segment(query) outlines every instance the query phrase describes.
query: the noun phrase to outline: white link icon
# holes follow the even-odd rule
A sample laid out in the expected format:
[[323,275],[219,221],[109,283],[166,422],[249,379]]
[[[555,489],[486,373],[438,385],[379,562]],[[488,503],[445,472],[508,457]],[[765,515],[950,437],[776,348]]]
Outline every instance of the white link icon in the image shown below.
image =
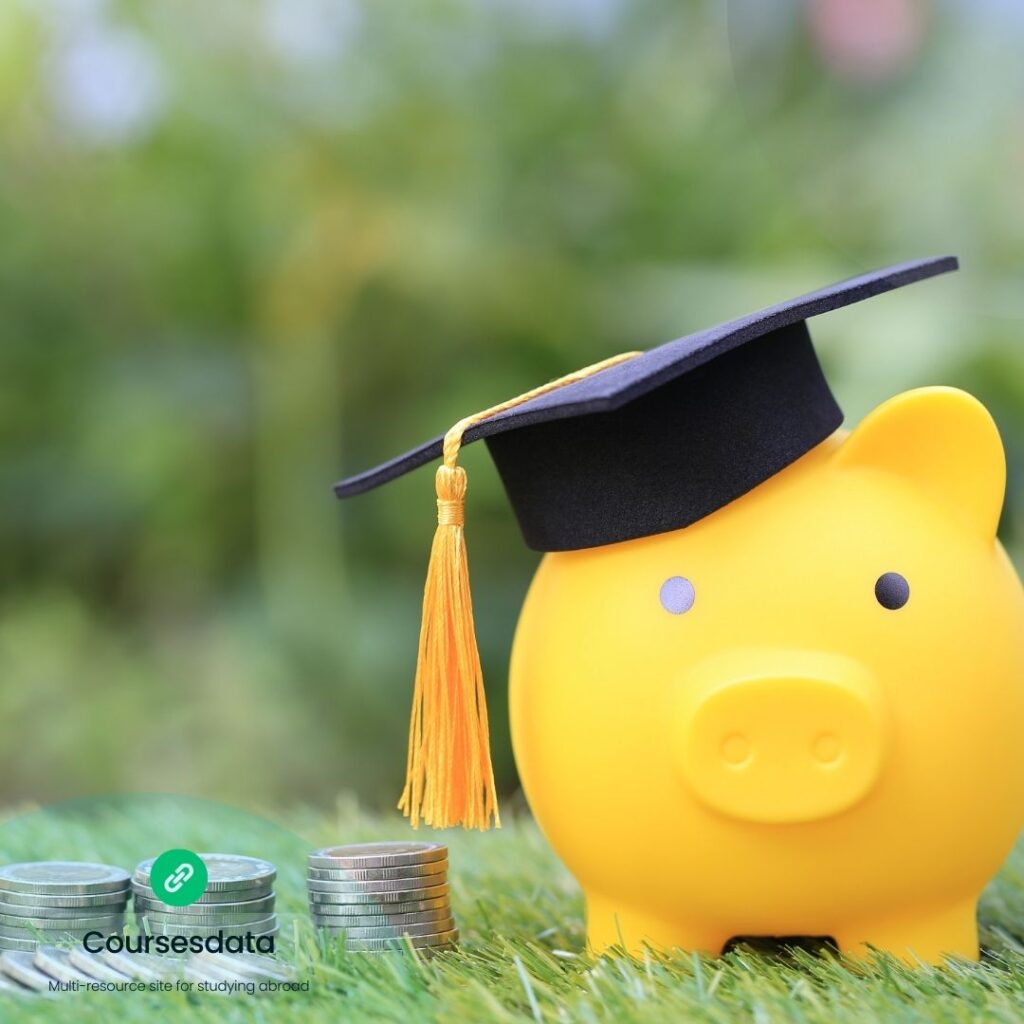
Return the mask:
[[178,892],[187,881],[193,877],[195,870],[191,864],[186,863],[182,863],[177,868],[173,874],[165,881],[164,887],[167,892],[174,893]]

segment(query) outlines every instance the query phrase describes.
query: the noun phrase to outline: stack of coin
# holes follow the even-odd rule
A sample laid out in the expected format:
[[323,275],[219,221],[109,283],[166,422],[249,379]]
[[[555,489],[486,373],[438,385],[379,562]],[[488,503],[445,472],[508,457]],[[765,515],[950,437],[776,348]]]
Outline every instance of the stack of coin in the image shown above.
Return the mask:
[[434,843],[386,842],[328,847],[309,854],[308,889],[313,924],[333,935],[343,934],[347,949],[371,952],[399,948],[407,935],[412,946],[433,951],[451,948],[458,938],[449,900],[447,847]]
[[198,900],[186,906],[176,906],[160,901],[150,884],[150,871],[155,857],[144,861],[136,867],[132,881],[136,919],[140,930],[155,935],[254,935],[272,935],[278,931],[274,885],[276,870],[273,864],[261,859],[232,854],[200,853],[200,857],[207,867],[208,879],[206,889]]
[[39,946],[66,940],[80,940],[87,932],[99,932],[104,935],[122,932],[129,893],[129,876],[123,869],[101,864],[55,861],[11,864],[0,869],[0,950],[33,951]]

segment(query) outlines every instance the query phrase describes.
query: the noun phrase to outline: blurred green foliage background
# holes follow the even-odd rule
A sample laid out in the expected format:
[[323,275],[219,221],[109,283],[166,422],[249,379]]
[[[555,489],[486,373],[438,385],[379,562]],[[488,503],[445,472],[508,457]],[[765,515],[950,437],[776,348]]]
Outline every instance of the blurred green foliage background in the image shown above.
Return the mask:
[[[0,793],[7,800],[155,788],[243,801],[327,800],[343,788],[383,807],[399,792],[421,591],[435,508],[429,470],[340,507],[329,484],[443,430],[458,417],[621,349],[643,348],[889,261],[948,251],[963,257],[963,272],[837,313],[813,325],[820,352],[850,423],[902,388],[943,382],[971,389],[992,409],[1006,437],[1012,478],[1003,535],[1020,566],[1024,538],[1024,65],[1024,15],[1017,1],[799,0],[428,0],[417,5],[350,0],[181,0],[173,4],[78,0],[13,0],[0,10]],[[504,791],[515,786],[505,718],[505,666],[517,611],[537,557],[524,550],[485,452],[470,449],[469,539],[480,637],[495,726],[495,762]]]

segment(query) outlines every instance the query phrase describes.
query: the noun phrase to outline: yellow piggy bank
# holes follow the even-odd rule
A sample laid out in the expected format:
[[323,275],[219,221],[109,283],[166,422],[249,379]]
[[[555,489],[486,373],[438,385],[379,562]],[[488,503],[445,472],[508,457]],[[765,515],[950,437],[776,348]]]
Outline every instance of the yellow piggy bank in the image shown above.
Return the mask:
[[875,410],[849,437],[836,434],[745,496],[683,530],[598,548],[547,554],[535,576],[518,626],[511,665],[511,714],[516,759],[529,802],[545,834],[585,890],[591,947],[679,947],[717,954],[735,936],[828,936],[854,956],[871,946],[908,958],[978,957],[975,901],[1010,849],[1024,819],[1024,599],[1019,581],[995,535],[1003,495],[1004,457],[997,430],[983,406],[962,391],[929,388],[900,395]]
[[364,492],[440,456],[436,480],[438,524],[428,568],[402,808],[413,824],[486,826],[497,814],[481,673],[470,606],[464,531],[466,476],[456,457],[462,444],[485,438],[528,547],[545,553],[521,614],[511,664],[511,719],[516,759],[529,802],[542,830],[586,891],[590,946],[674,947],[718,953],[735,936],[827,936],[853,956],[873,946],[913,961],[978,955],[975,901],[1008,852],[1024,819],[1024,595],[996,536],[1006,474],[1000,438],[985,408],[963,392],[940,388],[908,392],[881,406],[848,435],[816,356],[806,322],[812,317],[957,268],[955,259],[941,256],[865,274],[649,350],[599,363],[457,422],[447,434],[337,485],[341,497]]

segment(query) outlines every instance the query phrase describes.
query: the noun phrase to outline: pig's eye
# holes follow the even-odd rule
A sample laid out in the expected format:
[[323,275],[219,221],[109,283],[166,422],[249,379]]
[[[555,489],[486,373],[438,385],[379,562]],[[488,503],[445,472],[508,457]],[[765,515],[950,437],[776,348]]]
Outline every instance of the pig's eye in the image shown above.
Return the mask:
[[665,580],[661,586],[659,596],[662,607],[671,614],[678,615],[685,613],[693,606],[695,599],[695,589],[690,580],[681,576],[674,576]]
[[875,584],[874,593],[879,604],[889,610],[896,610],[901,608],[908,602],[910,595],[910,589],[909,584],[905,577],[895,572],[887,572],[880,576]]

